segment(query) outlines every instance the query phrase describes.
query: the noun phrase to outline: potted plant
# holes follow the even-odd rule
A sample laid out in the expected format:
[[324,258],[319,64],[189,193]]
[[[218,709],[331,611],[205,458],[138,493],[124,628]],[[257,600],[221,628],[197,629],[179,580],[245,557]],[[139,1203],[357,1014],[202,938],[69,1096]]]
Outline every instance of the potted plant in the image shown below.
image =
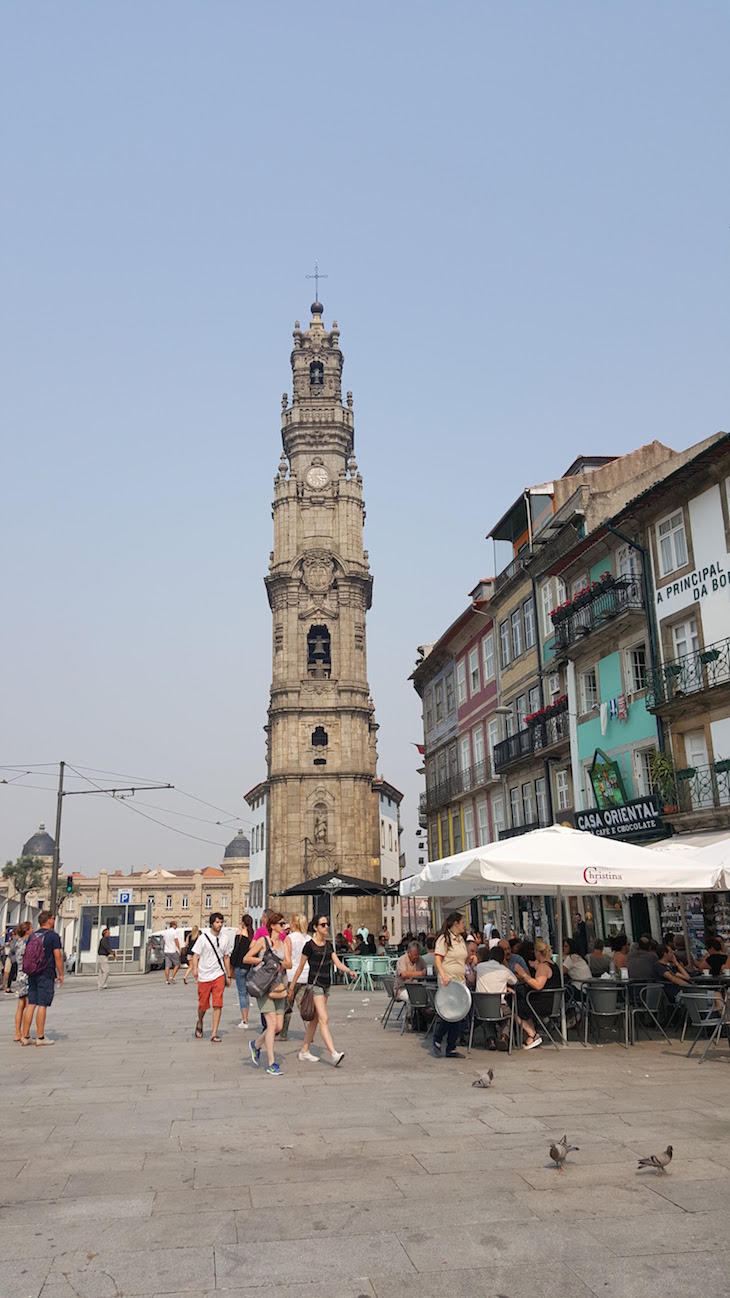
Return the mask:
[[652,782],[656,793],[666,813],[677,812],[677,794],[675,770],[673,760],[668,753],[656,750],[650,756],[649,763]]
[[718,659],[720,655],[720,650],[714,647],[712,647],[699,653],[700,662],[704,665],[706,665]]

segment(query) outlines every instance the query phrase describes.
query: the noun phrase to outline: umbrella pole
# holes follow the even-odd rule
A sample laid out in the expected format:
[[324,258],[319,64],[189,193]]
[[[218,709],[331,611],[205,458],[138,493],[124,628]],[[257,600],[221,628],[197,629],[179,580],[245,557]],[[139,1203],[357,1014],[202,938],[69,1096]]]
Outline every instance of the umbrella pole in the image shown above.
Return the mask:
[[692,960],[691,948],[687,921],[685,896],[683,892],[679,892],[679,896],[680,912],[686,953],[688,962],[688,970],[691,968]]
[[[558,964],[561,986],[564,986],[563,959],[562,951],[563,943],[563,912],[562,891],[561,887],[557,885],[556,892]],[[567,1048],[567,1025],[565,1009],[565,999],[564,996],[561,1000],[561,1032],[564,1044]]]

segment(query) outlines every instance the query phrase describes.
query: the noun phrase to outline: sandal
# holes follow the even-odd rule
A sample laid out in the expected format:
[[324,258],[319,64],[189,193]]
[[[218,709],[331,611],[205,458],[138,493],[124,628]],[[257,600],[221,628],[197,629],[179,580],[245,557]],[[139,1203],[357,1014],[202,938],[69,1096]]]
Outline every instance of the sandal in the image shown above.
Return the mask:
[[202,1039],[203,1033],[202,1027],[198,1026],[195,1030],[194,1036],[198,1039]]
[[215,1035],[211,1037],[211,1043],[214,1044],[218,1044],[222,1042],[222,1038],[219,1036]]

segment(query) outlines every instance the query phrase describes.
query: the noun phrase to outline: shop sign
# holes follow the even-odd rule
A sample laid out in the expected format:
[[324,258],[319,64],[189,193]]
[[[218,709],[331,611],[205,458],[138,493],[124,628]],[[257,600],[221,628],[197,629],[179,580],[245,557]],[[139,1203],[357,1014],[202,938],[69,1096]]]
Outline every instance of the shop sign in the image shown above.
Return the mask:
[[697,568],[685,577],[661,587],[656,593],[656,605],[662,616],[666,616],[671,610],[665,610],[663,606],[678,600],[679,604],[675,603],[674,607],[685,606],[688,600],[680,598],[690,592],[695,603],[712,593],[716,593],[721,589],[726,589],[730,583],[725,564],[719,560]]
[[602,809],[627,804],[626,792],[621,772],[617,762],[609,757],[602,749],[596,748],[594,758],[589,774],[596,798],[597,806]]
[[[644,797],[628,801],[621,805],[601,807],[575,812],[575,824],[577,829],[602,837],[619,838],[629,837],[637,839],[666,835],[667,831],[656,795],[649,795]],[[586,880],[594,883],[598,880]]]

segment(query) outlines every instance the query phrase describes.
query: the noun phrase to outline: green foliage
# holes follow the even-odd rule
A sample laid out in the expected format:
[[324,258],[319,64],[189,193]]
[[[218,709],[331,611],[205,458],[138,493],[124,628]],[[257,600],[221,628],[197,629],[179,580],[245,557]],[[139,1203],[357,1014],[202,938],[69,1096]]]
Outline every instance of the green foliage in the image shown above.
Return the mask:
[[672,758],[669,754],[655,750],[651,755],[649,761],[652,780],[656,792],[663,804],[674,806],[677,802],[677,792],[675,768]]
[[20,856],[16,862],[8,861],[2,871],[3,877],[10,880],[24,903],[28,893],[43,887],[46,879],[46,868],[40,859],[29,856]]

